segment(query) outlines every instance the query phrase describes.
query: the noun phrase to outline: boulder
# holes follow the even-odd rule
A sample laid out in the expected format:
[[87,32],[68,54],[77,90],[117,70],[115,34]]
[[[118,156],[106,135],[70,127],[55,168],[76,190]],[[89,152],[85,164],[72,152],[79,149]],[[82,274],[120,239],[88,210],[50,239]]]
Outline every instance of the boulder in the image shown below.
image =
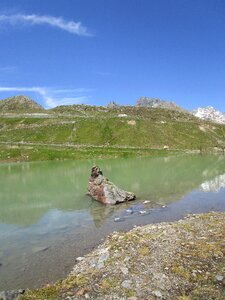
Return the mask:
[[103,174],[101,170],[98,166],[94,166],[91,171],[91,175],[89,179],[88,192],[89,195],[94,199],[104,204],[109,204],[113,205],[124,202],[135,200],[136,196],[133,193],[125,191],[119,188],[114,184],[107,179]]

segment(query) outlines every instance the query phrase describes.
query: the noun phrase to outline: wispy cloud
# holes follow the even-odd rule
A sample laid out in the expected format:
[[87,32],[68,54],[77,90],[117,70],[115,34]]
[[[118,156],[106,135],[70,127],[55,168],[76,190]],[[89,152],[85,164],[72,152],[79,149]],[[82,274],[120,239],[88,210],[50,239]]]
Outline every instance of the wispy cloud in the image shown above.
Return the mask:
[[88,95],[81,95],[90,91],[90,89],[79,88],[77,89],[57,89],[42,87],[1,87],[0,85],[0,92],[32,93],[35,93],[39,95],[44,103],[45,108],[52,108],[61,105],[82,104],[86,103],[90,98],[90,96]]
[[81,24],[81,22],[68,21],[62,18],[63,17],[58,17],[43,15],[39,15],[33,14],[29,15],[21,14],[15,14],[11,15],[0,15],[0,24],[9,24],[13,26],[20,25],[48,25],[68,32],[76,35],[83,36],[92,36],[92,35],[86,27]]

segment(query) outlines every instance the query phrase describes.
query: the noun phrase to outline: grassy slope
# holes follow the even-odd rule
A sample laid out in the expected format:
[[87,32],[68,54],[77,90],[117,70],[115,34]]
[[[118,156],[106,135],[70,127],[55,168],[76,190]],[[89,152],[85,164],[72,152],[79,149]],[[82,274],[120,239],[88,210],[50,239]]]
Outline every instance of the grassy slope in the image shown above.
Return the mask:
[[[53,110],[48,111],[49,117],[42,118],[37,116],[33,117],[24,115],[7,117],[2,115],[0,118],[0,140],[1,146],[0,153],[0,160],[4,160],[12,157],[22,159],[21,149],[31,150],[40,148],[53,150],[57,152],[62,150],[64,154],[60,156],[56,155],[55,158],[68,157],[69,151],[67,146],[81,146],[85,149],[88,145],[93,147],[104,146],[103,155],[107,147],[113,147],[114,150],[118,148],[134,148],[161,149],[167,144],[171,149],[186,150],[209,150],[216,146],[222,149],[225,145],[225,125],[220,125],[202,121],[189,114],[181,112],[163,109],[154,109],[139,107],[121,107],[117,109],[109,109],[101,107],[79,106],[70,106],[66,107],[59,107]],[[29,149],[25,143],[32,143],[33,149]],[[14,148],[17,143],[23,143],[22,147]],[[120,117],[117,115],[127,113],[127,117]],[[29,156],[35,151],[29,151]],[[73,148],[72,151],[77,153],[77,150]],[[33,155],[32,159],[39,159]],[[3,143],[8,143],[7,148]],[[76,154],[74,158],[81,155]],[[53,145],[57,144],[58,148]],[[13,147],[9,147],[10,143]]]

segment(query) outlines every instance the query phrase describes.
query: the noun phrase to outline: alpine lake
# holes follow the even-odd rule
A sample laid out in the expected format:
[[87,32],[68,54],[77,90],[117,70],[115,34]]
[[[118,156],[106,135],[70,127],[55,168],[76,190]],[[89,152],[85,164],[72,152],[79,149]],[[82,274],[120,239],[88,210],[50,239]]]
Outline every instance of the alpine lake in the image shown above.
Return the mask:
[[[152,223],[177,220],[182,218],[191,213],[197,214],[212,211],[225,211],[225,157],[213,155],[182,155],[178,156],[95,160],[63,161],[24,163],[0,163],[0,290],[8,290],[22,288],[35,288],[64,277],[68,274],[76,262],[76,258],[84,255],[96,246],[112,231],[128,230],[136,226]],[[114,206],[105,206],[87,196],[87,187],[92,165],[99,165],[104,175],[122,189],[134,192],[138,200]]]

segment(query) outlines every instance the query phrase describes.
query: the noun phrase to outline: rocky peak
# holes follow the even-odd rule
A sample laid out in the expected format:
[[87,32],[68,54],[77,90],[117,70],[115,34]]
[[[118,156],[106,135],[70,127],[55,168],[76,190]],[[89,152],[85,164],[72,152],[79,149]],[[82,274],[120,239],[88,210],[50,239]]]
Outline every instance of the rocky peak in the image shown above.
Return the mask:
[[184,109],[180,107],[174,102],[162,100],[158,98],[141,97],[137,100],[136,105],[137,106],[149,107],[156,108],[163,108],[177,110],[184,110]]
[[110,109],[114,108],[118,108],[120,106],[114,101],[112,101],[107,104],[107,108],[111,108]]
[[211,106],[207,106],[202,108],[201,107],[197,109],[192,112],[193,114],[194,115],[199,118],[210,121],[223,124],[225,123],[225,114],[216,109]]

